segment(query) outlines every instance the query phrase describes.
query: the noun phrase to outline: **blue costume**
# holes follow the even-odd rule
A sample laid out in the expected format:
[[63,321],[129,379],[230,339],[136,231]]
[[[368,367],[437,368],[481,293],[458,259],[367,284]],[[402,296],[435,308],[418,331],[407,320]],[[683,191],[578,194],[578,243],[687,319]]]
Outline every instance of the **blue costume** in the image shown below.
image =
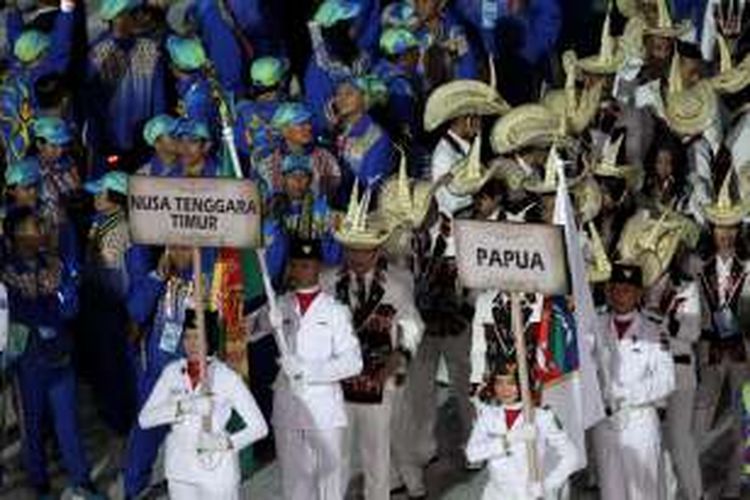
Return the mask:
[[[62,267],[62,271],[54,272],[54,257],[39,255],[31,261],[10,257],[3,268],[3,280],[9,291],[10,319],[14,329],[27,335],[26,347],[17,361],[16,370],[20,392],[23,432],[23,455],[32,484],[41,492],[48,492],[50,479],[47,471],[43,428],[47,418],[51,418],[65,467],[74,485],[84,487],[89,485],[89,467],[84,452],[76,415],[77,405],[75,375],[70,361],[72,342],[64,327],[65,322],[77,312],[77,301],[74,277]],[[38,284],[31,289],[26,287],[29,278]]]
[[356,180],[366,187],[371,187],[383,181],[391,173],[393,151],[390,139],[381,127],[375,123],[369,115],[364,115],[359,121],[347,127],[337,139],[337,154],[342,166],[343,179],[340,189],[338,202],[348,199],[354,181]]
[[[426,54],[429,48],[436,44],[444,46],[448,44],[454,48],[450,50],[452,66],[449,70],[451,74],[448,80],[457,79],[476,79],[478,75],[478,54],[475,46],[471,43],[466,31],[455,15],[446,10],[441,14],[440,25],[437,35],[433,35],[426,27],[414,34],[420,39],[422,55]],[[428,68],[422,68],[422,72],[429,82]],[[432,87],[445,81],[431,83]]]
[[159,177],[175,177],[179,175],[180,169],[177,164],[172,165],[168,165],[161,161],[159,157],[155,154],[138,170],[137,174]]
[[218,113],[213,100],[211,86],[206,77],[200,73],[196,72],[187,74],[182,78],[177,81],[177,90],[179,98],[178,113],[181,117],[210,124],[212,130],[218,130]]
[[206,48],[207,53],[215,68],[218,79],[224,90],[228,92],[239,93],[243,92],[243,70],[244,56],[237,40],[227,23],[224,19],[216,1],[210,0],[198,0],[194,6],[196,19],[201,40]]
[[387,123],[398,126],[400,135],[414,139],[421,128],[421,115],[417,88],[418,82],[414,80],[414,75],[394,63],[384,59],[378,62],[372,72],[384,81],[388,89],[387,116]]
[[[71,59],[71,55],[75,15],[74,11],[69,12],[61,11],[56,15],[54,26],[49,41],[49,48],[41,55],[41,59],[35,61],[28,65],[15,58],[9,79],[21,81],[32,93],[32,103],[34,86],[41,77],[55,73],[62,74],[66,72]],[[10,46],[14,46],[23,32],[23,21],[21,13],[18,9],[10,9],[7,18],[7,33]]]
[[105,33],[92,47],[89,53],[89,68],[88,72],[89,92],[89,116],[92,122],[88,130],[92,134],[93,146],[99,154],[126,153],[131,152],[136,143],[137,132],[146,120],[166,110],[165,83],[165,71],[161,48],[157,40],[141,37],[122,39],[114,38],[111,33]]
[[271,124],[272,118],[282,102],[278,101],[241,101],[237,107],[237,118],[235,130],[235,141],[240,152],[250,157],[253,172],[261,183],[261,192],[270,193],[271,187],[275,185],[271,170],[272,158],[281,143],[278,131]]

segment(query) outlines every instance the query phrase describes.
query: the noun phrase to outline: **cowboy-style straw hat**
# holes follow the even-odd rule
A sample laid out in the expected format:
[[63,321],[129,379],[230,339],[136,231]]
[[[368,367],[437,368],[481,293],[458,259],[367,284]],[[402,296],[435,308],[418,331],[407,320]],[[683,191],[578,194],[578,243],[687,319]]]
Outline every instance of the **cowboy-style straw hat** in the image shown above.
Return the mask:
[[616,48],[616,39],[610,35],[610,12],[608,11],[603,24],[601,33],[599,53],[582,59],[578,60],[577,65],[580,69],[591,74],[610,75],[616,73],[620,68],[624,61],[624,53]]
[[475,80],[462,79],[449,82],[438,87],[430,95],[427,101],[424,114],[424,127],[427,132],[434,130],[451,119],[467,115],[501,115],[509,111],[510,107],[495,88],[483,82]]
[[383,200],[378,209],[380,219],[384,221],[388,227],[393,228],[404,226],[411,228],[417,228],[421,226],[428,214],[432,201],[435,185],[429,182],[409,179],[407,171],[406,155],[402,153],[398,173],[385,181],[380,190],[380,199]]
[[733,64],[731,51],[727,42],[721,33],[717,33],[717,43],[719,51],[720,66],[719,73],[709,80],[712,87],[718,92],[724,94],[731,94],[739,92],[750,84],[750,53],[736,66]]
[[345,217],[340,227],[334,231],[334,238],[347,248],[361,250],[370,250],[382,246],[390,237],[392,229],[383,221],[377,218],[377,214],[368,214],[372,191],[368,188],[360,201],[357,183],[355,182]]
[[586,223],[592,221],[599,213],[602,207],[603,197],[600,186],[592,176],[587,176],[584,180],[576,185],[571,191],[572,198],[574,203],[575,209],[579,216],[581,223]]
[[450,177],[446,185],[447,190],[457,196],[468,196],[477,193],[490,179],[494,177],[496,172],[495,168],[485,168],[481,163],[480,155],[481,153],[481,134],[478,134],[474,141],[467,157],[459,161],[451,168]]
[[733,200],[731,193],[732,171],[729,171],[726,176],[718,194],[717,198],[713,203],[707,204],[702,207],[702,212],[705,218],[712,224],[716,226],[734,226],[740,224],[742,220],[748,213],[748,204],[741,199]]
[[680,67],[680,54],[675,53],[672,62],[669,79],[665,110],[666,120],[669,127],[678,134],[685,137],[695,136],[701,134],[710,128],[717,116],[718,110],[718,104],[716,95],[709,82],[705,80],[700,81],[688,89],[684,88]]
[[493,151],[498,154],[509,154],[530,146],[539,147],[547,147],[556,139],[560,126],[560,117],[544,106],[537,104],[525,104],[512,109],[495,123],[491,132],[490,140]]
[[609,280],[612,272],[612,264],[608,256],[599,232],[593,220],[586,223],[585,226],[588,230],[589,237],[588,241],[587,278],[590,283],[602,283]]

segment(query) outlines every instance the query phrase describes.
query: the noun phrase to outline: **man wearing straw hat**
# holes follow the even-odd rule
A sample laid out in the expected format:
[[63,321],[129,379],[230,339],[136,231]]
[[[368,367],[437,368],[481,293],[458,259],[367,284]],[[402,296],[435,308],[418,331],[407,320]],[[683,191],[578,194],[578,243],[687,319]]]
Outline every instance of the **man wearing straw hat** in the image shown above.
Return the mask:
[[[749,211],[745,202],[737,197],[733,174],[730,169],[723,183],[715,202],[703,206],[703,213],[711,228],[713,244],[712,252],[700,269],[699,276],[704,314],[703,319],[703,332],[699,346],[699,356],[701,381],[698,388],[696,410],[696,427],[700,437],[706,439],[716,422],[721,421],[719,402],[723,388],[727,383],[733,397],[738,396],[741,385],[750,375],[744,327],[747,323],[745,306],[748,296],[748,264],[738,247],[738,235],[743,219]],[[734,450],[728,458],[728,470],[723,482],[722,495],[727,498],[740,498],[740,472],[742,457],[739,412],[733,405],[730,414]],[[703,445],[711,449],[711,440]]]
[[660,326],[641,313],[639,306],[643,291],[643,271],[636,264],[616,263],[613,268],[607,291],[610,312],[602,313],[597,334],[602,347],[596,351],[604,399],[609,417],[594,428],[594,448],[597,459],[601,497],[608,499],[662,499],[663,488],[659,472],[662,452],[661,439],[656,404],[674,390],[675,382],[674,364],[670,354],[661,344],[660,340],[664,335]]
[[388,500],[391,488],[391,472],[403,456],[405,434],[396,436],[396,429],[391,426],[403,398],[401,389],[409,360],[414,359],[422,335],[423,323],[414,303],[413,279],[410,273],[387,262],[382,252],[383,246],[391,235],[393,225],[384,220],[379,221],[367,213],[370,196],[368,191],[360,201],[353,192],[347,217],[334,236],[345,248],[345,264],[323,277],[324,289],[328,290],[351,311],[355,333],[359,339],[364,366],[361,374],[343,382],[344,396],[349,424],[344,441],[344,485],[348,484],[351,474],[352,454],[360,454],[364,476],[365,500]]
[[280,362],[282,368],[275,385],[273,418],[277,450],[281,471],[282,497],[286,500],[340,500],[344,497],[342,447],[348,421],[340,382],[359,374],[362,369],[362,357],[359,343],[352,330],[352,318],[348,309],[327,292],[321,290],[319,282],[322,255],[319,242],[313,240],[296,240],[291,244],[289,274],[293,290],[280,299],[279,308],[283,323],[279,337],[284,339]]

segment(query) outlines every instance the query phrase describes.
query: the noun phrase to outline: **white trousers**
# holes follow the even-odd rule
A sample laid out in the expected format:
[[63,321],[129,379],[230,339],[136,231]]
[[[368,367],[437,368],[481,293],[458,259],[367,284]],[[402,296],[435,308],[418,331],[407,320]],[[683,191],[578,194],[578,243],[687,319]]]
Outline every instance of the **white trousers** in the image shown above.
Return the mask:
[[168,491],[170,500],[239,500],[239,484],[232,485],[210,484],[210,485],[173,480],[168,480]]
[[444,356],[450,377],[451,388],[457,401],[459,421],[459,446],[464,448],[472,426],[472,404],[470,400],[470,360],[471,340],[470,331],[468,330],[459,335],[440,337],[426,335],[422,340],[416,356],[410,366],[404,394],[405,402],[407,406],[404,432],[409,438],[408,448],[399,459],[399,464],[401,475],[410,495],[417,496],[425,493],[423,470],[431,458],[437,454],[437,443],[434,432],[437,420],[437,398],[436,375],[440,358]]
[[732,401],[730,411],[732,422],[732,442],[736,444],[731,456],[727,457],[728,467],[728,473],[721,493],[726,496],[739,496],[740,490],[740,480],[743,457],[743,452],[740,414],[735,403],[739,396],[742,383],[748,380],[750,373],[750,365],[746,362],[734,362],[726,359],[721,363],[703,366],[701,370],[701,377],[696,396],[696,429],[700,439],[705,439],[715,424],[720,418],[718,406],[726,383],[728,383]]
[[320,430],[306,430],[276,429],[275,434],[276,448],[280,466],[283,498],[287,500],[343,500],[345,492],[341,482],[342,474],[342,447],[344,428]]
[[694,430],[696,384],[694,366],[690,364],[675,364],[677,387],[668,400],[665,433],[665,443],[670,452],[674,469],[678,482],[678,490],[681,499],[690,500],[699,500],[703,492],[701,472],[697,447]]
[[661,444],[658,417],[654,408],[636,410],[631,419],[626,419],[622,425],[615,425],[612,419],[607,419],[596,426],[594,430],[594,442],[601,498],[609,500],[660,500],[664,491],[660,476]]
[[391,440],[390,436],[391,432],[390,427],[393,393],[386,390],[382,404],[363,404],[347,403],[346,408],[349,425],[344,432],[342,483],[345,491],[355,469],[354,463],[358,461],[364,474],[364,500],[388,500],[390,496]]

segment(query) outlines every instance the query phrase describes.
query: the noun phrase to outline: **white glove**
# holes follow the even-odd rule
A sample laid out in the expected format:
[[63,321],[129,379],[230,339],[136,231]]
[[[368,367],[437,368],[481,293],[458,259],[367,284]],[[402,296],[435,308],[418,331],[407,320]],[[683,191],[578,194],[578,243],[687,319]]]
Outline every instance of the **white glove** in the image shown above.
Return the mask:
[[178,407],[179,413],[192,415],[202,417],[206,417],[211,415],[213,408],[213,402],[211,396],[204,395],[192,396],[178,400]]
[[204,452],[221,452],[231,450],[231,443],[227,435],[222,433],[204,432],[200,432],[198,439],[198,444],[197,449],[199,453]]
[[529,498],[535,499],[544,498],[544,492],[543,483],[536,481],[538,482],[533,482],[529,483],[528,488]]
[[286,356],[282,356],[279,360],[282,369],[289,380],[294,385],[299,384],[303,384],[305,374],[303,365],[300,359],[294,355],[288,355]]

